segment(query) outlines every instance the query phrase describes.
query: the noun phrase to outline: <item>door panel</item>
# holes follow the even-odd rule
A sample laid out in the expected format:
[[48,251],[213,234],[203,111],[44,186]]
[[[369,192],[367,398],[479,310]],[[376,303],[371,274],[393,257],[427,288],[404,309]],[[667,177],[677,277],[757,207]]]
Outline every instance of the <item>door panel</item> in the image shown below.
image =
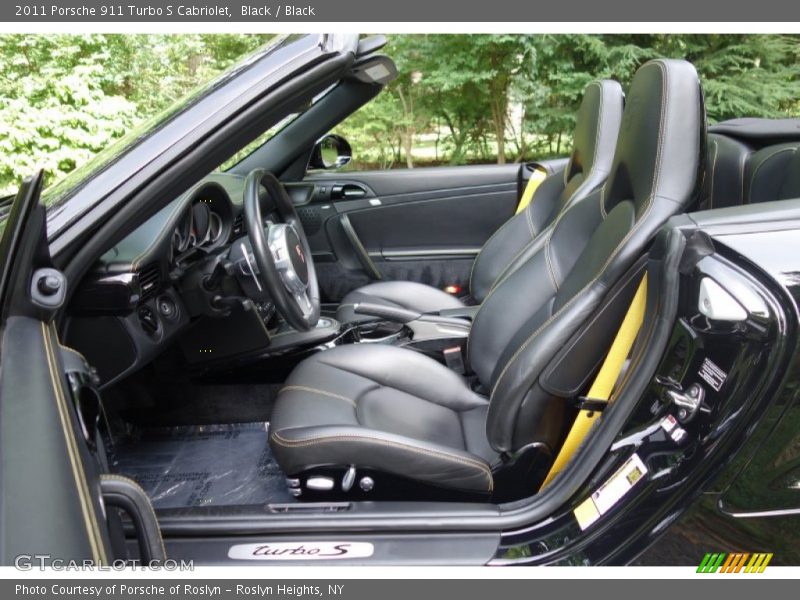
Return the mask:
[[[479,250],[496,229],[514,214],[518,199],[520,165],[513,164],[426,168],[402,170],[314,174],[298,185],[310,191],[310,199],[297,209],[309,235],[316,262],[324,300],[336,303],[350,290],[378,279],[417,281],[442,288],[448,285],[459,285],[466,292],[472,263]],[[295,197],[303,197],[303,191],[294,191]]]
[[102,513],[96,470],[88,452],[75,412],[71,408],[69,388],[64,378],[57,340],[52,328],[35,319],[27,317],[11,317],[6,321],[2,339],[3,357],[0,381],[0,449],[3,459],[0,482],[1,498],[0,528],[3,549],[0,565],[12,565],[16,556],[39,554],[65,560],[91,560],[96,564],[108,562],[109,541]]
[[[10,209],[0,245],[0,306],[2,310],[2,336],[0,340],[0,482],[0,564],[11,565],[17,556],[38,554],[60,559],[91,560],[96,564],[108,562],[110,544],[100,498],[96,465],[91,457],[64,368],[63,355],[52,321],[54,312],[60,308],[66,283],[61,274],[52,268],[45,235],[45,210],[39,201],[43,178],[41,171],[37,176],[26,180]],[[45,277],[51,282],[47,293],[38,285]]]

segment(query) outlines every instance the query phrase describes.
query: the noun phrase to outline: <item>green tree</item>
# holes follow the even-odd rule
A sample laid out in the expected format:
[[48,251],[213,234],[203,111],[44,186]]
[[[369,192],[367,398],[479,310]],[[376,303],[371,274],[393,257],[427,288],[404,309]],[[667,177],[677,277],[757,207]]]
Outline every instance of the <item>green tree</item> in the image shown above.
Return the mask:
[[160,111],[226,67],[243,54],[264,43],[269,36],[231,35],[0,35],[0,121],[4,126],[0,131],[0,191],[12,193],[21,178],[42,167],[47,171],[49,183],[66,175],[140,122]]

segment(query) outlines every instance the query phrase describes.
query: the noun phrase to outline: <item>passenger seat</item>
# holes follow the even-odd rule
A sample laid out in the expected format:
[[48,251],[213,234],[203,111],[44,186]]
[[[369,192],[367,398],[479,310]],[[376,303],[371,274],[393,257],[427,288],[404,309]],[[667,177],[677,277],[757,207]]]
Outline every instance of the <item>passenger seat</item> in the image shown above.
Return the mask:
[[[610,80],[591,82],[587,87],[578,113],[573,139],[573,150],[566,167],[550,176],[539,185],[529,205],[499,228],[485,244],[476,258],[472,268],[469,293],[473,303],[479,303],[503,280],[510,275],[535,252],[534,241],[556,218],[566,208],[584,199],[604,183],[610,170],[623,112],[624,96],[620,83]],[[425,313],[465,307],[463,301],[435,287],[412,281],[381,281],[353,290],[344,297],[337,311],[336,319],[343,323],[363,322],[373,318],[355,313],[355,305],[364,303]]]

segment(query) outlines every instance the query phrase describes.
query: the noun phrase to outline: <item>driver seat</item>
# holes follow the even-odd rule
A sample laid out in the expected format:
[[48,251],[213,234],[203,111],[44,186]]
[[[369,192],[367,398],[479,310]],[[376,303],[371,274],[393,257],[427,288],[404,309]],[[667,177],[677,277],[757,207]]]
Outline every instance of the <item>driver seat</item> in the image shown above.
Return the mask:
[[390,497],[425,498],[423,490],[445,492],[451,497],[507,498],[503,488],[520,479],[528,495],[539,487],[529,473],[506,476],[519,454],[532,451],[548,466],[574,413],[567,400],[545,392],[538,379],[553,357],[600,304],[608,291],[644,251],[665,220],[680,212],[698,195],[704,166],[705,120],[700,86],[695,68],[687,61],[662,59],[645,63],[632,80],[609,178],[603,188],[565,210],[543,234],[532,255],[487,296],[474,320],[469,339],[468,364],[478,383],[476,393],[464,378],[428,356],[397,346],[362,344],[341,346],[312,355],[297,366],[278,395],[270,424],[270,444],[277,461],[306,499],[306,489],[351,490],[354,472],[362,474],[356,493],[392,489]]
[[[586,88],[577,114],[572,153],[565,167],[550,176],[537,188],[531,201],[523,210],[506,221],[489,239],[481,249],[472,266],[469,283],[469,295],[476,304],[482,302],[493,287],[525,261],[538,236],[547,228],[566,207],[582,200],[604,183],[609,172],[618,135],[624,102],[624,94],[619,83],[612,80],[592,81]],[[464,304],[460,299],[436,287],[413,281],[380,281],[357,288],[344,296],[337,310],[337,321],[344,323],[355,323],[373,320],[372,316],[356,313],[355,306],[360,303],[406,309],[422,313],[436,312],[441,310],[462,308]]]

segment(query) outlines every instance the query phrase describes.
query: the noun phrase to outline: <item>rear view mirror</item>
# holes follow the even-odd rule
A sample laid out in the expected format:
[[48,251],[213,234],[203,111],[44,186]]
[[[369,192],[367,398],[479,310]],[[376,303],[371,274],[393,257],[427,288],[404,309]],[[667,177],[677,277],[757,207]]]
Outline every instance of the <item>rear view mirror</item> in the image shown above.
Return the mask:
[[313,169],[338,169],[348,164],[352,157],[352,151],[350,145],[344,137],[333,134],[329,134],[322,138],[315,146],[309,162],[309,167]]

